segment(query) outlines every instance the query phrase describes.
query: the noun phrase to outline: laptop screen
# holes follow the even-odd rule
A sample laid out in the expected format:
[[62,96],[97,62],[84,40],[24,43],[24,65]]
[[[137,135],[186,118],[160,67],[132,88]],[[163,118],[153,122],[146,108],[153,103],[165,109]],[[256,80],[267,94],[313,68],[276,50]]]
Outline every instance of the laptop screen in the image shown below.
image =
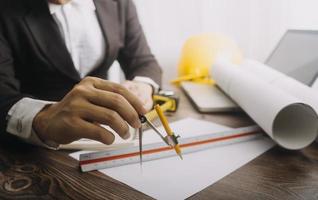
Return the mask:
[[267,60],[266,64],[287,75],[294,78],[299,81],[307,85],[311,86],[316,79],[318,72],[318,31],[298,30],[288,30],[282,38],[276,47]]

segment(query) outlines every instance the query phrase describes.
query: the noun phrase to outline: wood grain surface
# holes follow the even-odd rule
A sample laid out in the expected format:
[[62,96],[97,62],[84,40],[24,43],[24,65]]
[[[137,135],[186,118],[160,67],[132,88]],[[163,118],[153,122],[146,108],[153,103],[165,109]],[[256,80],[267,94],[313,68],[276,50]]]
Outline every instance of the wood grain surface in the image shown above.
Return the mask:
[[[54,151],[28,145],[15,141],[0,141],[0,199],[72,199],[76,200],[81,199],[151,199],[151,198],[109,177],[98,172],[81,173],[78,167],[78,162],[68,156],[71,151]],[[318,143],[314,143],[309,147],[300,151],[290,151],[284,150],[277,146],[224,178],[218,182],[189,198],[190,199],[275,199],[279,200],[284,199],[318,199]],[[243,126],[253,124],[252,120],[243,113],[221,114],[201,114],[195,111],[184,96],[181,94],[181,102],[178,112],[170,115],[169,119],[172,121],[186,117],[192,117],[207,120],[234,127]]]

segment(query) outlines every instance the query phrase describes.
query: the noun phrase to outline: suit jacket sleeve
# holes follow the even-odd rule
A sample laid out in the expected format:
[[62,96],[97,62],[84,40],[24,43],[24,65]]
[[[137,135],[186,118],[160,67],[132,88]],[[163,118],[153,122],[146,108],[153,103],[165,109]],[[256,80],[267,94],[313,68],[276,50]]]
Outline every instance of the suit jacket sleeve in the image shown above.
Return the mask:
[[125,74],[127,79],[131,80],[136,76],[143,76],[148,77],[155,81],[159,85],[161,85],[161,80],[162,72],[157,61],[151,52],[146,40],[145,36],[138,18],[136,8],[134,4],[131,0],[128,0],[126,8],[126,12],[125,37],[124,41],[125,41],[124,47],[119,52],[118,60]]
[[9,45],[5,38],[4,31],[0,20],[0,134],[6,133],[7,121],[7,116],[8,112],[13,105],[17,102],[24,97],[31,97],[31,96],[20,94],[20,86],[19,82],[16,78],[15,73],[14,62]]

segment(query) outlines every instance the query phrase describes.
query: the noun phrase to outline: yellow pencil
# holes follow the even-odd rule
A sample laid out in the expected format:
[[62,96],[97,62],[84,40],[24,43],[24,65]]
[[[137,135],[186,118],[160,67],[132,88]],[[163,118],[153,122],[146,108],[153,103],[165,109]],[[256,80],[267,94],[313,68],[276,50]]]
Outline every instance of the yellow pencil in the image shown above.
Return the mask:
[[[174,134],[169,125],[167,120],[162,111],[160,105],[157,104],[155,107],[155,109],[163,125],[166,132],[169,136],[174,136]],[[176,152],[179,156],[182,159],[181,149],[179,145],[180,144],[176,144],[174,147],[174,148]]]

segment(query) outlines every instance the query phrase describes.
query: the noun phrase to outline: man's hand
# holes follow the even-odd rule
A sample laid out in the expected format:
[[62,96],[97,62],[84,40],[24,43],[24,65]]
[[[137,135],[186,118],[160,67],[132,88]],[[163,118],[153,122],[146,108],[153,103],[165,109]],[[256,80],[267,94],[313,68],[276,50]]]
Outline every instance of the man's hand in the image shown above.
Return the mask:
[[111,132],[100,126],[100,124],[108,125],[119,134],[122,138],[127,139],[129,136],[129,131],[128,124],[135,128],[139,128],[141,125],[138,115],[147,113],[141,101],[137,97],[122,86],[114,83],[97,78],[87,77],[73,88],[60,102],[48,106],[39,113],[38,113],[33,122],[33,128],[41,139],[45,141],[53,141],[60,144],[66,144],[82,138],[86,138],[96,140],[106,144],[112,144],[114,140],[114,136]]
[[124,88],[125,87],[136,96],[138,97],[143,104],[144,108],[148,111],[149,111],[152,109],[153,105],[152,92],[153,94],[152,87],[148,84],[144,83],[135,81],[125,81],[123,84]]

